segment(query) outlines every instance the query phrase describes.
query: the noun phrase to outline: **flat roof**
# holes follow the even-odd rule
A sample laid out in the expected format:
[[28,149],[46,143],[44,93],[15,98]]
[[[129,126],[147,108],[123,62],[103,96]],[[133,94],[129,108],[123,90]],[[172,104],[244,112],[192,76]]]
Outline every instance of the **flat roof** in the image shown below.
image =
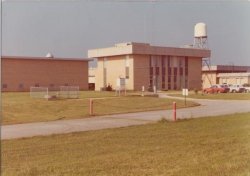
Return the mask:
[[23,56],[1,56],[2,59],[13,59],[28,60],[49,60],[54,61],[52,60],[56,61],[55,60],[72,61],[91,61],[94,59],[86,58],[63,58],[47,57],[39,57]]
[[219,77],[224,77],[222,78],[227,77],[250,77],[250,72],[241,72],[239,73],[220,73],[216,76]]
[[172,47],[152,46],[147,43],[146,43],[127,42],[129,43],[123,43],[115,44],[115,46],[106,48],[92,49],[88,50],[88,58],[95,58],[112,56],[123,55],[133,54],[146,55],[160,55],[181,56],[200,57],[205,58],[210,57],[211,53],[211,51],[207,49],[191,48],[184,48]]
[[213,65],[212,67],[211,65],[209,69],[207,66],[203,66],[202,69],[202,71],[212,72],[219,71],[224,71],[235,72],[233,71],[238,72],[245,72],[249,71],[250,73],[250,66],[245,66],[229,65]]

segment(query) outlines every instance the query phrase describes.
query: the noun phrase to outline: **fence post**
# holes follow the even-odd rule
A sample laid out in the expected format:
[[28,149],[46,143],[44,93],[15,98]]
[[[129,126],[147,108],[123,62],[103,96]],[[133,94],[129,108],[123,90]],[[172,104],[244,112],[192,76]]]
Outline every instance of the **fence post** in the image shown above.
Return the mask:
[[173,102],[173,121],[176,121],[176,102]]
[[91,99],[89,99],[89,115],[91,115],[92,117],[93,113],[93,100]]

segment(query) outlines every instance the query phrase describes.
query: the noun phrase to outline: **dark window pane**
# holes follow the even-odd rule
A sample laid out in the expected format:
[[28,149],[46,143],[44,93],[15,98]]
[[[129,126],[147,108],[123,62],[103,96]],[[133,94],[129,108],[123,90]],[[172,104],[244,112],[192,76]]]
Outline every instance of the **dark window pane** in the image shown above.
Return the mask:
[[168,84],[168,88],[170,91],[171,88],[171,84]]
[[168,75],[171,75],[171,68],[168,68]]
[[153,75],[153,67],[150,67],[150,75]]
[[183,73],[183,68],[180,68],[180,74],[182,77]]
[[185,74],[187,77],[188,73],[188,68],[185,68]]
[[165,82],[165,76],[162,77],[162,82]]
[[156,75],[159,75],[159,67],[156,67]]
[[126,79],[130,78],[129,77],[129,67],[126,67]]
[[176,77],[177,73],[177,68],[175,66],[174,70],[174,74]]
[[162,88],[165,89],[165,82],[162,83]]
[[162,69],[162,75],[165,75],[166,71],[166,68],[164,66]]

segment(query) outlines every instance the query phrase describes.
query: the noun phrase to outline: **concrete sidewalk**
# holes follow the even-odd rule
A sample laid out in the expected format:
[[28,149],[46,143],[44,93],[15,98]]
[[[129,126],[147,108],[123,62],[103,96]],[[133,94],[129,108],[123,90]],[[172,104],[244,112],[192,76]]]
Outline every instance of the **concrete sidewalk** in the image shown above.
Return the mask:
[[[144,112],[121,114],[104,116],[94,117],[82,119],[66,120],[62,120],[46,122],[31,123],[23,124],[9,125],[5,125],[1,127],[1,139],[10,139],[28,137],[39,136],[43,135],[60,134],[74,132],[96,130],[111,128],[125,127],[129,126],[145,124],[155,122],[163,118],[171,120],[172,118],[172,110],[161,110],[157,111]],[[250,112],[250,100],[205,100],[193,99],[191,100],[201,104],[201,106],[179,109],[177,111],[177,119],[192,118],[202,117],[209,116],[213,116],[246,112]],[[160,97],[165,98],[177,98],[175,97],[169,97],[161,93]]]

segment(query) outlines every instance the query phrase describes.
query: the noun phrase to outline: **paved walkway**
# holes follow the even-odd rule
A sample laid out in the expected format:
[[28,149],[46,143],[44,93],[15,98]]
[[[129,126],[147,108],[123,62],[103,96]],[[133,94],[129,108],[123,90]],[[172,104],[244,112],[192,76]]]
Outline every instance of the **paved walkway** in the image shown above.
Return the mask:
[[[65,120],[52,121],[48,122],[43,122],[22,124],[10,125],[5,125],[1,127],[1,139],[10,139],[28,137],[38,136],[43,135],[60,134],[74,132],[96,130],[111,128],[125,127],[129,126],[138,125],[155,122],[163,118],[172,120],[172,110],[162,110],[158,111],[142,112],[135,113],[121,114],[87,118],[83,119]],[[245,112],[250,112],[250,100],[208,100],[188,99],[196,102],[202,104],[200,106],[189,108],[177,109],[177,119],[189,118],[193,118],[209,116],[213,116]],[[160,94],[160,97],[165,98],[174,98],[163,94]]]

